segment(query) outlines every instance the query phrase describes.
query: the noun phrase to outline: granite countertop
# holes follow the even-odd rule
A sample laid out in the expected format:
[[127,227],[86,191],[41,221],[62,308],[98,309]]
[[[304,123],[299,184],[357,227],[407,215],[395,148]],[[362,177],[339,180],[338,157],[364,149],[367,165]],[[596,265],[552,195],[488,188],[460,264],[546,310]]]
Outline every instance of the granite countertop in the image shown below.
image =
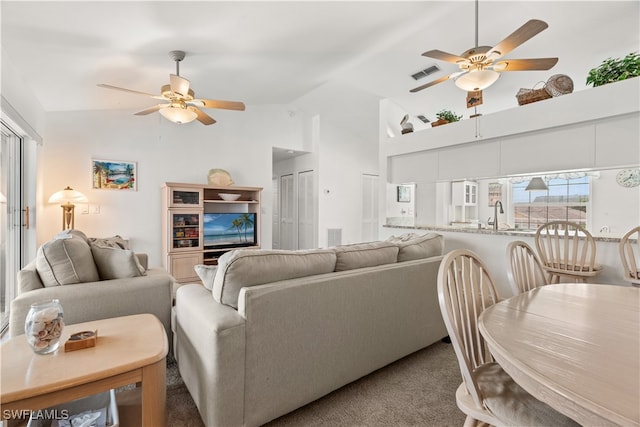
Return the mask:
[[[398,225],[386,224],[382,227],[415,230],[441,231],[448,232],[456,232],[476,234],[514,236],[519,237],[526,236],[533,237],[535,233],[535,230],[525,231],[527,230],[504,229],[495,230],[490,228],[479,228],[459,226],[443,226],[421,225]],[[613,233],[592,233],[595,241],[602,242],[608,242],[619,243],[622,235],[617,235]]]

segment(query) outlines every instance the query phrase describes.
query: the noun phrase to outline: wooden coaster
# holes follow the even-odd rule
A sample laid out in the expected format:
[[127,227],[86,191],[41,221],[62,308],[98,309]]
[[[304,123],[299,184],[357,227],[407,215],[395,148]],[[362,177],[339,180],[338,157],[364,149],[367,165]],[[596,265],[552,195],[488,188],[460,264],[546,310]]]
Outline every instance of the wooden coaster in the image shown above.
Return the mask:
[[97,340],[98,335],[96,330],[94,331],[84,331],[72,334],[66,342],[64,348],[66,352],[78,350],[93,347],[95,347]]

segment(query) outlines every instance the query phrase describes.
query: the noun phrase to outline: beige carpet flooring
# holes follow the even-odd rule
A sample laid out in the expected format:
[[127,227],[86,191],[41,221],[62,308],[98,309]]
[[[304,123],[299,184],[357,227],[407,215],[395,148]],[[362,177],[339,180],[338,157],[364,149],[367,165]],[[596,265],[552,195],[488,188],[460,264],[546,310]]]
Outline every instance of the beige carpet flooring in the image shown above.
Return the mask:
[[[462,379],[452,345],[438,342],[339,389],[320,399],[268,423],[264,427],[293,427],[310,426],[345,427],[430,426],[438,427],[463,426],[465,417],[455,405],[455,391]],[[169,361],[167,375],[168,427],[204,427],[203,423],[193,402],[179,375],[175,362]]]

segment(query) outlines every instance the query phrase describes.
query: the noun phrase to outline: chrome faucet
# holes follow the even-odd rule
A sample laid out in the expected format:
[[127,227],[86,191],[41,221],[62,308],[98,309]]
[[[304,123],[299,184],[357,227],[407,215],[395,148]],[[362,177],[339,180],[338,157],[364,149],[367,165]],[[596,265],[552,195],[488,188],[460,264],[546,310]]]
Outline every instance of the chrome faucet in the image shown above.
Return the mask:
[[501,202],[499,200],[495,202],[494,207],[494,215],[493,228],[494,230],[498,230],[498,219],[497,214],[498,216],[498,212],[497,210],[499,204],[500,208],[500,214],[504,214],[503,206]]

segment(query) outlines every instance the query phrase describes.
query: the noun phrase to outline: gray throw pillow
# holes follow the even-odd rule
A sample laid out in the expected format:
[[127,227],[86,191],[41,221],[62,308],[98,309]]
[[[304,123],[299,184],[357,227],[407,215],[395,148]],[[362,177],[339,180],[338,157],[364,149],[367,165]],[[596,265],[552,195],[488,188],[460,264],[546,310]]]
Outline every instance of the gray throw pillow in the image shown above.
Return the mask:
[[213,266],[201,264],[194,265],[195,272],[202,281],[205,288],[212,290],[215,276],[218,268],[217,266]]
[[129,250],[93,244],[91,246],[91,252],[101,280],[106,280],[128,278],[141,276],[146,274],[143,266],[141,265],[133,251]]
[[97,281],[99,280],[99,274],[93,259],[90,246],[85,240],[76,233],[66,233],[59,235],[54,239],[44,244],[38,249],[36,257],[36,269],[44,286],[47,287]]
[[105,247],[109,247],[121,249],[130,249],[128,240],[123,239],[120,235],[116,235],[112,237],[102,238],[98,238],[93,237],[88,239],[89,244],[95,244],[99,246]]

